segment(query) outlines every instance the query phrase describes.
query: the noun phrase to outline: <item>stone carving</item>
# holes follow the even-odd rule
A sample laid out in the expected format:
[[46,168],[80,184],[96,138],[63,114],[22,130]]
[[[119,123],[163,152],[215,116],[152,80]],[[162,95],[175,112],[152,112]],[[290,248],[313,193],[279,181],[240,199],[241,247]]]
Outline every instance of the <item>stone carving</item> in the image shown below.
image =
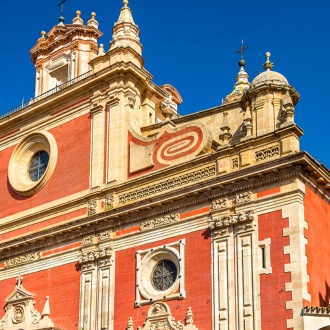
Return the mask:
[[99,266],[103,266],[110,265],[112,262],[111,258],[112,256],[113,250],[112,246],[107,246],[109,247],[99,248],[95,248],[95,250],[84,253],[81,254],[78,258],[79,263],[82,264],[82,268],[84,271],[87,270],[92,269],[95,267],[95,263],[98,262]]
[[212,201],[212,203],[211,210],[215,210],[224,208],[228,205],[227,204],[228,199],[226,198],[220,198],[220,199]]
[[279,146],[273,146],[262,150],[260,150],[255,153],[257,162],[260,161],[280,155],[280,151]]
[[[214,199],[225,195],[229,192],[236,192],[249,189],[257,188],[263,185],[271,185],[279,183],[282,180],[287,180],[295,177],[298,175],[305,175],[305,168],[300,165],[293,165],[292,167],[273,173],[266,174],[259,178],[250,177],[254,172],[253,168],[247,168],[245,173],[248,179],[231,184],[229,189],[225,187],[219,187],[210,191],[201,192],[193,199],[182,199],[173,203],[169,203],[159,208],[150,209],[129,215],[125,214],[125,216],[120,214],[131,209],[131,204],[121,206],[120,210],[113,210],[110,215],[105,215],[101,213],[91,218],[86,218],[77,219],[65,224],[61,224],[54,228],[45,229],[41,232],[32,233],[19,238],[14,238],[11,242],[17,253],[24,254],[29,247],[23,244],[27,241],[31,242],[30,246],[34,249],[43,249],[47,246],[54,245],[69,241],[88,234],[91,232],[91,221],[99,221],[99,224],[93,224],[94,230],[106,230],[113,225],[112,220],[104,222],[105,217],[112,219],[117,216],[123,223],[135,221],[143,221],[149,215],[153,215],[156,217],[159,212],[166,213],[175,212],[183,208],[209,201],[210,198]],[[0,253],[3,258],[11,258],[13,252],[5,248],[6,244],[0,241]],[[286,156],[285,162],[290,162],[295,163],[301,160],[305,157],[302,153]],[[161,202],[163,199],[163,195],[150,197],[153,203]],[[268,170],[268,163],[258,164],[260,172]],[[284,161],[281,157],[273,161],[275,166],[280,166]],[[174,190],[167,193],[167,198],[174,198],[178,192]],[[143,206],[146,202],[142,199],[134,203],[134,207]],[[195,186],[190,186],[185,189],[187,193],[194,190]],[[215,175],[210,182],[211,185],[217,182]],[[210,184],[206,181],[203,186]]]
[[95,200],[90,200],[88,203],[88,214],[89,216],[94,215],[96,214],[97,206],[97,201]]
[[16,306],[13,311],[12,319],[15,324],[21,323],[23,322],[25,317],[24,312],[24,310],[22,306]]
[[23,256],[15,257],[4,261],[4,268],[7,268],[17,266],[21,264],[28,263],[35,261],[41,258],[42,256],[42,252],[38,252],[34,253],[30,253]]
[[139,200],[158,193],[169,190],[173,189],[193,183],[215,176],[216,172],[215,164],[211,166],[207,167],[194,172],[189,173],[184,175],[167,179],[169,180],[159,182],[155,184],[126,193],[119,195],[119,204],[125,204],[134,201]]
[[[189,330],[187,329],[194,330],[198,330],[194,324],[193,326],[193,320],[191,308],[189,306],[185,319],[185,325],[179,321],[175,323],[174,318],[171,314],[169,307],[166,303],[160,302],[154,304],[150,307],[147,315],[146,320],[142,328],[138,326],[138,330]],[[128,323],[127,330],[134,329],[128,327],[130,325],[134,325],[131,317]]]
[[35,301],[34,300],[34,295],[24,289],[22,283],[23,277],[18,275],[17,279],[17,283],[14,290],[6,299],[6,304],[5,309],[6,313],[0,321],[0,330],[15,330],[19,329],[42,330],[54,329],[54,325],[49,316],[49,302],[47,296],[46,301],[41,317],[39,312],[34,308]]
[[186,325],[193,324],[193,315],[191,307],[190,308],[189,306],[186,314],[185,323]]
[[237,158],[233,158],[232,161],[232,169],[238,169],[239,167],[239,161],[238,156]]
[[314,314],[321,315],[330,315],[330,305],[326,307],[310,306],[305,306],[303,309],[303,314],[306,315],[316,315]]
[[233,201],[235,205],[251,201],[252,199],[252,193],[250,192],[242,192],[244,193],[240,193],[236,195],[235,196]]
[[147,220],[141,223],[140,228],[141,232],[142,231],[154,228],[159,226],[163,226],[172,223],[177,222],[180,218],[179,212],[174,214],[166,215],[161,217],[150,220]]
[[253,224],[247,222],[253,222],[254,218],[254,213],[253,209],[248,211],[234,214],[212,219],[209,223],[209,227],[213,233],[214,237],[219,236],[223,236],[228,234],[232,232],[235,227],[235,232],[241,231],[245,231],[253,229]]
[[106,195],[105,194],[104,207],[105,211],[108,211],[114,208],[114,193],[110,193]]
[[130,317],[128,323],[127,322],[127,326],[126,330],[134,330],[134,325],[133,324],[132,317]]
[[94,235],[87,235],[89,236],[85,236],[83,239],[82,244],[85,245],[93,244]]
[[101,232],[99,235],[99,241],[103,241],[106,240],[111,239],[111,237],[112,231],[108,230],[108,231]]
[[128,97],[128,103],[131,108],[134,108],[136,101],[136,97],[131,95],[129,96]]

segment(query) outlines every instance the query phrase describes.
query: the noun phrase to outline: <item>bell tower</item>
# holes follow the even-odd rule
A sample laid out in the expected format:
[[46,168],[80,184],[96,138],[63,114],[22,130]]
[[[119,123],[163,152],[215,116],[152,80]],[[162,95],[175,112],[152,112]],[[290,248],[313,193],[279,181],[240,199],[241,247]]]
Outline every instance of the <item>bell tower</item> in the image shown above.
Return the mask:
[[47,33],[44,31],[41,32],[41,36],[34,47],[30,51],[32,61],[35,65],[36,69],[36,73],[35,96],[40,95],[90,71],[90,67],[89,62],[96,57],[98,50],[98,39],[102,36],[102,32],[98,30],[98,23],[95,18],[96,14],[93,12],[89,21],[84,26],[84,20],[80,17],[81,13],[78,9],[75,17],[72,21],[72,24],[64,24],[64,18],[61,13],[59,20],[59,24],[55,26]]

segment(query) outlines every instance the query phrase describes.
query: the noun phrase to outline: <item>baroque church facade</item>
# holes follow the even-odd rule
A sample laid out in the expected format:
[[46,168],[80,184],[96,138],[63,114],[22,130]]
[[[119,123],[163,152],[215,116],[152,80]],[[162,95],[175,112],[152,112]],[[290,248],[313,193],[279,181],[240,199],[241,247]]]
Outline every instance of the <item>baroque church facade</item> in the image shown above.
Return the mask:
[[30,54],[36,69],[36,97],[0,118],[0,262],[0,330],[169,330],[330,329],[330,247],[329,243],[330,215],[330,172],[307,153],[300,150],[301,129],[295,124],[294,117],[299,95],[283,75],[272,70],[270,54],[266,53],[265,71],[249,82],[242,58],[233,92],[227,96],[222,105],[181,117],[177,111],[182,99],[177,89],[169,84],[157,86],[144,66],[139,27],[135,24],[128,2],[124,2],[107,51],[97,40],[102,36],[94,13],[85,25],[78,10],[70,25],[62,20],[47,33],[43,32]]

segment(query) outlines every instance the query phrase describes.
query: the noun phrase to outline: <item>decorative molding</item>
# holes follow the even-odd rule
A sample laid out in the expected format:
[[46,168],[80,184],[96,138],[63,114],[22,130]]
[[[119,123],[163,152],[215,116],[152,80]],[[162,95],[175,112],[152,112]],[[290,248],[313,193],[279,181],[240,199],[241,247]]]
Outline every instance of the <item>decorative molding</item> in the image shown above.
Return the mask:
[[227,207],[228,199],[226,198],[222,198],[212,201],[211,210],[216,210],[221,209]]
[[236,194],[233,201],[235,205],[251,201],[252,199],[252,192],[241,192],[243,193]]
[[253,230],[254,211],[252,210],[247,211],[230,215],[214,218],[209,223],[209,227],[212,232],[213,238],[215,238],[228,235],[235,230],[235,233],[246,231]]
[[330,305],[326,307],[312,306],[305,306],[303,309],[303,313],[304,317],[305,315],[316,316],[314,315],[323,316],[330,316]]
[[173,189],[184,186],[194,183],[213,177],[216,173],[216,169],[215,165],[211,165],[202,169],[179,176],[158,182],[148,186],[126,193],[119,195],[119,204],[124,204],[143,199],[156,194]]
[[[190,306],[188,309],[185,319],[185,324],[183,324],[179,321],[175,322],[169,307],[166,303],[160,302],[152,305],[149,309],[146,319],[144,323],[143,328],[138,327],[139,330],[175,330],[198,330],[194,324],[193,326],[193,316],[192,311]],[[130,316],[126,330],[133,330],[133,321]]]
[[82,245],[87,245],[94,244],[94,240],[95,236],[93,235],[87,235],[89,236],[85,236],[82,241]]
[[256,157],[256,162],[271,158],[276,156],[280,156],[280,150],[279,146],[271,146],[273,147],[266,148],[262,150],[256,151],[255,155]]
[[[175,212],[185,207],[207,202],[213,199],[224,197],[231,193],[247,190],[255,189],[264,185],[268,185],[275,184],[281,181],[299,177],[306,181],[304,168],[300,165],[293,165],[288,168],[272,173],[266,174],[261,177],[251,177],[246,180],[235,183],[230,183],[230,180],[234,180],[238,172],[231,173],[221,177],[227,184],[223,186],[219,187],[218,177],[210,181],[202,182],[198,185],[198,189],[202,189],[214,186],[212,190],[201,191],[193,198],[177,200],[175,203],[166,203],[160,207],[150,208],[152,204],[157,205],[165,199],[163,195],[151,197],[148,203],[149,208],[130,215],[127,213],[131,208],[146,207],[145,200],[138,201],[133,204],[125,205],[109,211],[100,213],[90,217],[86,217],[72,221],[69,223],[59,225],[53,228],[46,229],[41,232],[29,234],[19,238],[14,239],[10,241],[10,249],[8,249],[8,243],[0,243],[0,253],[3,260],[10,257],[39,249],[45,249],[45,246],[49,246],[71,241],[86,236],[95,231],[114,230],[119,225],[127,224],[144,220],[148,217],[154,217],[160,214]],[[284,160],[291,162],[305,159],[305,154],[300,153],[277,159],[271,163],[275,166],[283,165]],[[196,186],[190,186],[166,193],[166,200],[175,199],[179,192],[189,193],[191,191],[196,191]],[[257,168],[259,172],[263,170],[269,170],[270,163],[265,163],[239,172],[246,177],[251,176],[250,172],[254,173]],[[117,217],[115,222],[108,220]],[[106,223],[101,220],[107,219]],[[39,239],[43,237],[42,241]]]
[[[150,304],[158,300],[184,299],[186,294],[184,287],[185,280],[184,271],[184,256],[185,238],[179,241],[145,250],[138,250],[136,253],[136,294],[135,307],[139,307],[143,305]],[[151,283],[152,274],[154,269],[161,260],[169,260],[174,264],[177,270],[177,276],[171,286],[163,290],[156,289]]]
[[147,220],[141,223],[140,228],[141,231],[143,231],[151,229],[156,227],[163,226],[179,221],[180,217],[180,215],[179,213],[175,213],[173,214],[167,215],[157,218],[149,220]]
[[23,264],[33,262],[40,259],[42,256],[42,252],[38,251],[40,252],[30,253],[23,256],[15,257],[4,261],[4,268],[8,268],[17,266]]
[[239,158],[237,157],[233,158],[232,159],[232,169],[238,169],[239,167]]
[[89,264],[103,258],[107,258],[110,260],[113,250],[112,246],[110,246],[103,248],[99,248],[96,250],[85,253],[83,253],[80,255],[78,260],[80,264]]
[[6,304],[5,308],[6,312],[4,316],[0,321],[0,330],[15,330],[20,329],[43,330],[54,329],[54,325],[49,317],[50,313],[49,302],[49,297],[46,297],[46,300],[41,317],[39,312],[34,308],[35,301],[34,300],[34,295],[24,289],[22,284],[23,276],[18,275],[17,279],[17,283],[14,290],[5,300]]
[[115,197],[114,193],[108,193],[110,194],[106,194],[104,198],[104,210],[107,211],[112,210],[114,207]]
[[89,202],[88,200],[88,205],[87,207],[88,211],[88,215],[91,216],[91,215],[95,215],[97,210],[97,201],[95,200],[90,200]]
[[112,238],[112,232],[111,230],[107,230],[109,231],[100,232],[98,237],[99,241],[103,241],[108,240]]

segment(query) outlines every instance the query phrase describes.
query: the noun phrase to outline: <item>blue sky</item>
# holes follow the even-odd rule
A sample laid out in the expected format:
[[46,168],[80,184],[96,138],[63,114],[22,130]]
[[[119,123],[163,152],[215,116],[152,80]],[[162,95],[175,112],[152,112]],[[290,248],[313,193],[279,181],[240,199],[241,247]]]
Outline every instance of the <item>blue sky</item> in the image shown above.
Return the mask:
[[[129,5],[133,12],[133,16],[141,31],[141,39],[146,68],[154,77],[154,82],[160,85],[169,83],[176,87],[183,97],[184,102],[179,108],[180,114],[187,114],[219,105],[224,97],[232,91],[238,69],[239,55],[234,53],[240,46],[242,38],[249,47],[245,54],[246,68],[251,80],[263,69],[262,65],[265,61],[265,51],[271,51],[271,61],[275,63],[274,70],[282,73],[301,95],[301,99],[296,108],[295,120],[305,133],[301,143],[301,149],[307,151],[320,162],[330,168],[330,159],[327,125],[330,121],[329,105],[326,99],[329,87],[328,77],[329,37],[329,19],[330,3],[326,1],[313,2],[305,0],[252,1],[232,0],[213,1],[181,0],[154,1],[150,0],[130,0]],[[35,69],[30,59],[29,51],[40,36],[40,30],[49,31],[58,21],[59,11],[58,0],[2,1],[2,49],[1,53],[2,73],[0,96],[0,114],[5,111],[34,96]],[[65,23],[70,23],[77,9],[81,10],[83,19],[87,22],[92,11],[96,12],[100,30],[105,33],[100,42],[104,43],[106,50],[111,39],[111,30],[122,6],[122,0],[67,0],[64,7]]]

